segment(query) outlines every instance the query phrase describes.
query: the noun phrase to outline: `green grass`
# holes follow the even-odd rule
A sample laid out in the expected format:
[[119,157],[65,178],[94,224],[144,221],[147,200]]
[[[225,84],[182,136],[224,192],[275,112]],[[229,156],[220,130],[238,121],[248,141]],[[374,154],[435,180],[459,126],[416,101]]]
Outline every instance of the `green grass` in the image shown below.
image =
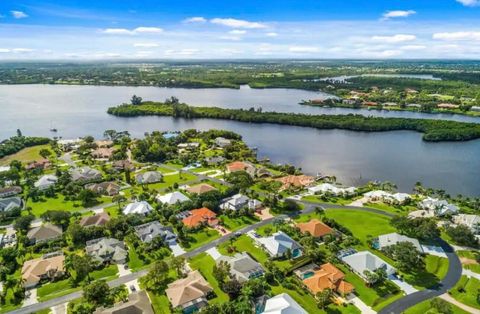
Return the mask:
[[421,290],[427,288],[432,287],[439,283],[441,279],[443,279],[448,271],[448,259],[436,256],[430,255],[426,255],[425,261],[426,267],[424,271],[418,272],[402,273],[404,280],[408,283],[412,285],[417,289]]
[[256,216],[255,218],[251,217],[245,216],[235,218],[231,218],[225,215],[221,215],[217,218],[222,222],[222,225],[227,229],[231,231],[235,231],[240,229],[248,225],[254,224],[260,220]]
[[[431,308],[430,304],[431,300],[426,300],[428,301],[421,302],[410,308],[405,311],[404,314],[441,314],[437,311],[432,309]],[[452,304],[450,304],[452,309],[452,314],[467,314],[470,312],[467,312]]]
[[151,291],[147,291],[147,292],[149,296],[154,313],[159,314],[170,314],[172,313],[170,309],[170,303],[166,295],[162,294],[162,295],[157,294]]
[[[247,252],[256,260],[263,265],[269,258],[268,254],[259,248],[255,246],[252,239],[246,235],[242,235],[235,240],[233,244],[237,252]],[[228,241],[218,246],[219,252],[223,255],[230,255],[230,256],[235,254],[235,252],[229,253],[227,248],[231,245]]]
[[[57,193],[56,197],[52,198],[43,198],[42,200],[35,202],[29,199],[26,206],[32,208],[32,214],[38,217],[45,212],[49,210],[54,210],[77,211],[82,210],[83,208],[80,201],[67,201],[62,194]],[[98,198],[99,204],[103,204],[110,203],[112,198],[103,196]],[[27,214],[27,211],[23,211],[23,213]]]
[[403,206],[397,207],[382,203],[367,203],[363,206],[378,209],[383,211],[399,215],[406,215],[411,210],[415,210],[416,208],[415,207]]
[[156,190],[163,189],[170,187],[171,187],[176,183],[180,185],[186,182],[192,181],[197,179],[197,177],[191,174],[187,173],[182,173],[180,179],[180,174],[168,175],[164,176],[163,179],[164,182],[161,182],[148,185],[148,187],[151,191],[152,189]]
[[352,199],[345,199],[338,197],[331,197],[326,200],[324,200],[320,199],[320,197],[316,195],[309,195],[302,198],[302,200],[303,200],[316,203],[327,203],[336,204],[345,205],[349,204],[355,200]]
[[144,261],[141,260],[138,255],[135,249],[136,248],[130,247],[128,251],[128,266],[132,271],[136,271],[144,267],[145,265]]
[[7,289],[6,291],[5,304],[1,305],[0,309],[0,313],[5,313],[9,312],[13,310],[21,307],[22,303],[21,300],[19,304],[14,304],[13,301],[13,290],[11,289]]
[[213,303],[221,303],[225,302],[229,300],[228,295],[221,290],[217,281],[213,275],[213,269],[215,262],[211,256],[205,253],[203,253],[195,257],[190,260],[189,263],[192,268],[200,271],[204,277],[210,284],[214,290],[216,297],[209,302]]
[[182,242],[182,246],[188,251],[192,250],[203,245],[212,241],[219,238],[220,236],[219,232],[213,229],[209,228],[203,228],[203,229],[193,232],[188,233],[188,241],[186,244]]
[[43,159],[44,158],[39,155],[40,150],[45,149],[47,149],[51,146],[47,144],[43,145],[39,145],[26,148],[25,148],[14,154],[9,156],[4,157],[0,159],[0,165],[9,165],[11,161],[16,160],[20,161],[24,163],[27,163],[31,161]]
[[[461,257],[467,258],[476,261],[480,256],[480,254],[477,252],[464,250],[460,250],[456,252],[458,256]],[[480,264],[476,263],[477,264],[463,264],[463,268],[468,269],[476,273],[480,273]]]
[[473,278],[469,278],[463,275],[457,284],[456,284],[454,288],[449,291],[452,297],[458,301],[464,304],[475,308],[480,309],[480,304],[477,299],[479,288],[480,290],[480,280]]
[[103,269],[94,271],[90,274],[90,276],[93,280],[97,280],[102,279],[108,281],[113,279],[118,278],[118,269],[117,265],[109,265]]
[[354,236],[360,240],[365,247],[367,247],[367,240],[370,238],[376,237],[383,234],[394,232],[397,230],[389,224],[391,218],[378,214],[356,210],[334,209],[327,209],[325,213],[327,217],[335,220],[336,222],[350,230]]

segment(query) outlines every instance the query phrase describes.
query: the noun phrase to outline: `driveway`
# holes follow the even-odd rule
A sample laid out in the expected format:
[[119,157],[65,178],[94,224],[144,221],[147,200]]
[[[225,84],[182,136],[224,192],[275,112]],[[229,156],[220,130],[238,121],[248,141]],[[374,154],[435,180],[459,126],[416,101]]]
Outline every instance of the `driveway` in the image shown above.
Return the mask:
[[445,258],[447,258],[447,256],[442,248],[438,246],[422,245],[422,250],[423,248],[424,253],[440,257]]
[[355,297],[347,300],[353,304],[353,305],[359,309],[362,314],[376,314],[376,313],[372,308],[368,306],[359,298],[355,296]]
[[207,255],[208,254],[216,261],[222,256],[220,252],[218,251],[216,247],[212,248],[206,251]]
[[37,298],[37,289],[35,288],[26,291],[26,296],[24,301],[22,305],[22,307],[24,307],[38,303]]
[[65,314],[67,313],[67,309],[68,303],[64,303],[53,307],[51,307],[51,310],[52,314]]
[[403,291],[408,295],[419,291],[416,289],[412,286],[404,281],[400,279],[396,276],[395,275],[391,275],[387,278],[391,281],[396,285]]
[[[129,269],[127,264],[117,264],[118,269],[118,273],[119,277],[122,277],[128,275],[132,273],[130,269]],[[125,267],[126,266],[128,267]]]
[[169,248],[172,250],[172,254],[176,257],[177,256],[183,255],[186,251],[176,242],[169,244]]

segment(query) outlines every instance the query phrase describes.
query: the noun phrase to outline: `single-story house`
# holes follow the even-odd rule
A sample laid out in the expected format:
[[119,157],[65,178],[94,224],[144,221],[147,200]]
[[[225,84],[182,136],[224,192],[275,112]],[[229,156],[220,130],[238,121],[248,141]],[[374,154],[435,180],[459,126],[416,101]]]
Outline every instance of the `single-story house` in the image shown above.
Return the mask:
[[68,151],[73,150],[79,148],[80,144],[83,141],[80,139],[60,139],[62,140],[58,140],[57,143],[63,151]]
[[189,187],[185,190],[189,193],[194,194],[201,194],[216,190],[217,190],[216,188],[210,185],[205,183],[202,183],[197,185]]
[[54,186],[57,183],[58,179],[55,175],[48,174],[40,177],[34,184],[35,187],[40,190],[44,190],[50,187],[50,186]]
[[27,234],[27,238],[29,239],[30,243],[34,244],[48,241],[57,239],[61,237],[63,233],[62,228],[54,225],[52,224],[46,223],[42,225],[31,229],[30,229]]
[[253,278],[257,278],[263,275],[265,271],[262,266],[245,252],[241,252],[243,253],[238,253],[233,256],[226,256],[222,255],[216,262],[224,261],[230,265],[230,274],[240,282],[245,282]]
[[407,104],[406,107],[409,108],[416,108],[418,109],[422,107],[420,104]]
[[316,265],[308,265],[301,268],[308,268],[308,270],[301,272],[301,278],[306,287],[307,287],[314,296],[318,293],[326,289],[330,289],[344,296],[349,294],[355,290],[353,285],[345,281],[345,274],[337,268],[331,263],[325,263],[319,267]]
[[236,161],[231,163],[226,166],[227,173],[232,173],[240,171],[244,171],[248,173],[250,176],[254,177],[256,173],[256,168],[252,163],[244,161]]
[[220,156],[212,156],[214,157],[209,157],[205,158],[205,162],[209,165],[218,165],[224,162],[225,162],[226,159],[224,157]]
[[260,245],[264,247],[268,254],[273,257],[281,257],[285,255],[289,250],[291,253],[293,258],[296,258],[302,256],[302,247],[294,240],[282,231],[278,231],[270,236],[266,237],[257,238],[256,240]]
[[103,182],[99,183],[96,183],[88,184],[84,187],[98,194],[111,196],[119,194],[120,190],[120,186],[117,183],[113,182]]
[[136,168],[135,167],[132,162],[131,162],[128,160],[117,160],[112,163],[112,167],[116,170],[119,171],[123,171],[127,169],[131,171],[132,171]]
[[405,193],[390,193],[385,191],[379,190],[375,190],[365,193],[364,196],[366,198],[372,202],[378,202],[378,201],[394,205],[401,205],[407,203],[410,199],[411,201],[411,197],[409,194]]
[[86,253],[96,260],[101,263],[111,263],[124,264],[126,261],[128,256],[128,252],[125,248],[124,242],[118,240],[113,238],[104,238],[106,237],[92,240],[86,242]]
[[139,214],[146,215],[152,211],[153,211],[153,208],[148,202],[144,201],[136,201],[125,206],[123,210],[123,214],[127,215],[130,214]]
[[397,107],[398,105],[397,103],[393,102],[386,102],[381,105],[384,107]]
[[303,234],[307,234],[307,233],[316,238],[321,238],[327,235],[331,235],[335,233],[334,229],[333,229],[321,221],[317,219],[313,219],[308,222],[302,223],[297,223],[296,225],[300,230]]
[[376,248],[381,250],[389,246],[394,245],[400,242],[408,242],[412,243],[419,252],[423,252],[422,246],[421,246],[419,241],[417,239],[408,237],[397,233],[390,233],[388,234],[380,235],[377,240],[376,240],[374,245],[375,247]]
[[85,182],[99,180],[102,178],[102,173],[98,170],[86,166],[83,167],[70,169],[70,173],[72,178],[72,181],[77,182]]
[[473,106],[469,109],[472,111],[480,112],[480,106]]
[[447,103],[439,103],[441,104],[437,104],[437,108],[444,109],[457,109],[461,106],[455,104]]
[[215,140],[215,145],[222,148],[229,146],[232,144],[231,140],[223,138],[224,137],[217,137]]
[[315,194],[319,193],[324,194],[331,194],[335,196],[345,196],[354,195],[357,189],[355,187],[341,188],[328,183],[322,183],[322,184],[315,186],[307,188],[309,192]]
[[46,169],[50,167],[51,165],[50,161],[47,159],[41,159],[41,160],[28,163],[25,168],[27,169],[25,170],[42,169]]
[[142,242],[147,243],[151,242],[155,237],[161,237],[164,242],[168,243],[176,240],[176,236],[171,227],[164,227],[161,223],[157,221],[152,221],[154,222],[147,223],[134,227],[136,233]]
[[282,187],[281,188],[282,190],[287,189],[291,187],[295,187],[300,188],[308,186],[315,182],[315,178],[311,176],[303,175],[287,175],[289,176],[281,177],[274,180],[282,183]]
[[189,273],[186,278],[179,279],[169,284],[165,292],[173,308],[181,308],[184,313],[191,313],[207,305],[208,305],[207,296],[214,290],[211,286],[203,277],[199,271],[196,270]]
[[159,182],[163,180],[163,176],[160,172],[154,171],[148,171],[143,173],[139,173],[135,175],[135,180],[140,184],[149,184]]
[[106,224],[110,219],[110,217],[108,213],[102,212],[91,216],[86,216],[81,219],[79,224],[83,227],[98,226],[102,226]]
[[264,309],[261,314],[308,314],[308,312],[301,307],[290,295],[286,293],[282,293],[271,298],[266,301]]
[[100,148],[106,148],[110,147],[114,145],[113,141],[109,140],[98,140],[96,141],[95,142],[96,146]]
[[64,265],[65,257],[60,251],[55,253],[51,253],[38,258],[27,261],[23,264],[21,274],[24,288],[30,288],[36,286],[41,280],[46,279],[52,280],[61,277],[65,274],[65,269]]
[[467,226],[474,234],[479,234],[480,232],[480,216],[476,215],[468,214],[458,214],[452,217],[454,224]]
[[23,208],[23,200],[19,197],[9,197],[11,198],[0,199],[0,212],[6,212],[12,210],[16,208]]
[[205,207],[202,208],[196,209],[195,209],[188,212],[188,216],[182,219],[183,224],[188,227],[193,228],[197,227],[204,224],[211,226],[216,226],[218,224],[218,220],[215,213],[209,209]]
[[220,204],[219,207],[224,210],[229,210],[236,211],[242,208],[247,207],[250,209],[255,210],[262,206],[261,202],[257,200],[253,199],[241,194],[237,194],[233,196],[228,198],[223,199]]
[[135,292],[129,295],[127,302],[123,302],[117,303],[111,308],[106,309],[102,307],[96,309],[95,314],[154,314],[151,303],[146,291],[141,291]]
[[9,197],[22,193],[23,189],[19,186],[7,186],[9,187],[0,188],[0,198],[4,198]]
[[114,152],[114,149],[109,147],[100,147],[92,151],[91,156],[92,154],[92,157],[100,159],[110,159],[112,156]]
[[185,201],[190,201],[190,199],[182,193],[177,191],[169,193],[168,193],[164,195],[158,195],[156,196],[156,200],[160,203],[170,205],[174,205],[178,203],[187,202]]
[[458,213],[459,209],[456,205],[450,204],[445,200],[441,200],[434,198],[426,197],[428,198],[423,199],[418,205],[419,208],[424,210],[433,212],[435,216],[453,215]]
[[177,148],[181,150],[186,150],[184,149],[192,150],[198,148],[200,145],[200,143],[196,142],[190,142],[186,143],[181,143],[177,145]]
[[342,261],[349,266],[349,268],[366,281],[365,271],[373,272],[380,268],[384,268],[388,276],[389,275],[393,275],[396,271],[393,267],[381,259],[377,256],[368,251],[362,251],[341,257]]

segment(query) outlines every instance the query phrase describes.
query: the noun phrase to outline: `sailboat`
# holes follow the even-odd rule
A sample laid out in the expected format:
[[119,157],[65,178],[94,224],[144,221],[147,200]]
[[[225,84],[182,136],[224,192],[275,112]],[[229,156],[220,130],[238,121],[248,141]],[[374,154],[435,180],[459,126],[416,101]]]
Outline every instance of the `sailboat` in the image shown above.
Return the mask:
[[54,127],[53,126],[51,122],[50,131],[51,132],[57,132],[58,130]]

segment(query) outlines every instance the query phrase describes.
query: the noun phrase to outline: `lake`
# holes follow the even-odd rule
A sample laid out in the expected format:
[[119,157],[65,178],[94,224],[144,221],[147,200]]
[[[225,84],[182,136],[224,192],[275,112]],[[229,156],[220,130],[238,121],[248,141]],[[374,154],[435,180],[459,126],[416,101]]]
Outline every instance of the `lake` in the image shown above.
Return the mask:
[[[416,181],[420,181],[426,186],[445,189],[453,194],[480,195],[480,140],[456,143],[429,143],[421,141],[421,134],[407,131],[375,133],[355,132],[340,130],[319,130],[307,128],[202,119],[194,121],[167,117],[151,117],[121,118],[107,115],[106,108],[129,100],[133,93],[150,100],[161,100],[174,95],[182,101],[195,105],[212,105],[231,108],[261,107],[265,110],[291,112],[340,114],[350,111],[339,108],[329,109],[297,105],[301,99],[328,97],[325,93],[283,89],[260,90],[245,88],[239,90],[229,89],[191,89],[144,87],[115,87],[36,85],[0,86],[0,138],[7,138],[14,134],[19,127],[25,135],[54,136],[48,131],[52,125],[59,130],[58,135],[67,138],[90,135],[100,138],[106,129],[127,130],[135,137],[142,137],[144,133],[156,130],[182,130],[193,128],[204,130],[212,128],[227,129],[240,133],[250,146],[258,147],[260,157],[269,157],[274,162],[295,164],[310,174],[320,173],[337,175],[338,180],[346,184],[356,184],[372,180],[387,180],[398,184],[401,191],[410,192]],[[462,121],[480,121],[479,118],[445,114],[445,118]],[[402,116],[423,118],[440,116],[407,112],[400,112]],[[384,111],[369,112],[368,115],[397,116]]]

